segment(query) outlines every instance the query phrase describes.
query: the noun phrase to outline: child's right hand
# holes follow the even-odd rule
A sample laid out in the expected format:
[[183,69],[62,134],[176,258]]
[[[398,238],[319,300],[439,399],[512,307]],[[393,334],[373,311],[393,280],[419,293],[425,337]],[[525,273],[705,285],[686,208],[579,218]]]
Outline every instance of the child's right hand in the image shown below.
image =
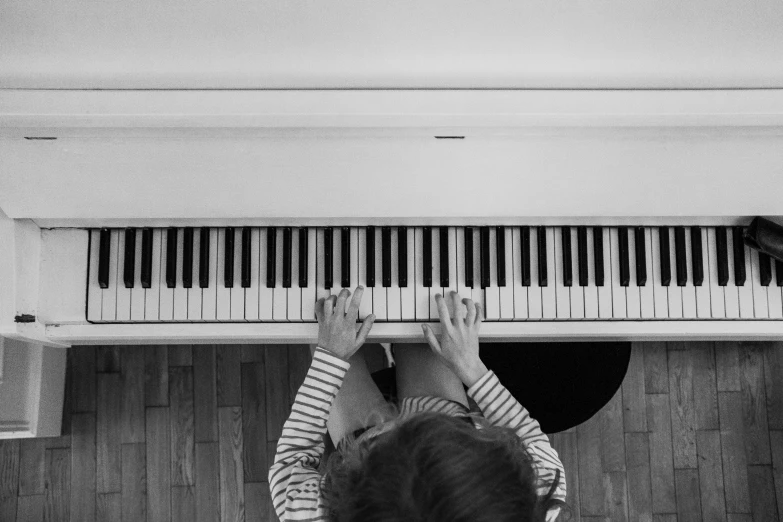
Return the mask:
[[442,330],[440,340],[436,339],[435,335],[428,325],[422,325],[425,337],[433,351],[467,386],[471,386],[488,371],[486,367],[480,360],[478,335],[482,317],[481,305],[468,298],[460,299],[458,292],[452,291],[449,298],[453,299],[455,317],[451,320],[445,300],[441,294],[436,294],[435,298],[438,308]]

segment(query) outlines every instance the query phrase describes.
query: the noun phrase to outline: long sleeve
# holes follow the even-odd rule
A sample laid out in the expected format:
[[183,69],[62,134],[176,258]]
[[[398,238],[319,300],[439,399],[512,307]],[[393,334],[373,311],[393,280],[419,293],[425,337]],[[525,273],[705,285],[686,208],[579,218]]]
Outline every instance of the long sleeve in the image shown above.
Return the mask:
[[[539,423],[529,415],[528,411],[522,406],[500,382],[494,372],[489,371],[469,388],[467,393],[477,403],[484,417],[494,425],[513,429],[527,447],[537,467],[538,479],[536,486],[538,494],[542,496],[547,494],[553,483],[558,469],[560,473],[560,482],[552,496],[557,499],[565,501],[566,497],[565,471],[556,451],[552,448],[546,435],[541,431]],[[547,515],[547,521],[554,520],[559,512],[559,508],[550,510]]]
[[327,429],[327,421],[332,404],[351,365],[318,346],[305,379],[296,396],[291,413],[284,425],[277,447],[274,463],[269,472],[269,481],[273,506],[281,521],[306,520],[329,520],[320,494],[320,476],[317,470],[325,449],[323,439]]

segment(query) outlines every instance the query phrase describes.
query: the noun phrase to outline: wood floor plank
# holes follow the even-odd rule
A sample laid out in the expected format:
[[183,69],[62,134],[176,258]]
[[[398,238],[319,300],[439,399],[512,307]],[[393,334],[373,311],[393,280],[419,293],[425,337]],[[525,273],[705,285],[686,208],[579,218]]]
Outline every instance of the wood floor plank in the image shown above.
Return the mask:
[[[145,443],[135,443],[133,444],[122,444],[122,520],[142,521],[146,519],[147,495],[146,456]],[[123,368],[127,359],[123,358]]]
[[698,470],[692,469],[675,469],[675,482],[677,501],[677,518],[678,522],[702,522],[702,517],[699,493],[699,483]]
[[96,352],[94,346],[77,346],[69,349],[69,355],[71,359],[73,376],[72,385],[72,412],[95,412],[96,406]]
[[168,362],[169,366],[192,366],[192,345],[167,345],[168,353]]
[[267,441],[277,440],[282,432],[282,427],[290,412],[290,407],[288,371],[288,356],[285,345],[267,345],[265,357],[266,405],[266,415]]
[[649,433],[625,433],[627,479],[628,485],[628,502],[629,520],[641,522],[652,522],[652,496],[650,466]]
[[266,522],[267,520],[269,497],[269,491],[268,484],[264,483],[244,483],[245,510],[245,522]]
[[719,429],[715,359],[713,342],[699,342],[691,343],[689,348],[692,352],[693,370],[693,388],[696,419],[695,430],[715,430]]
[[196,518],[195,486],[177,486],[172,488],[171,492],[172,502],[172,522],[192,522]]
[[152,345],[143,347],[144,352],[145,366],[145,406],[169,406],[168,365],[168,350],[166,345]]
[[70,496],[70,517],[73,522],[93,522],[96,518],[96,413],[77,413],[72,416],[72,426],[71,471],[69,484]]
[[121,366],[122,394],[121,417],[121,433],[122,443],[137,443],[144,442],[145,434],[145,417],[144,408],[145,398],[144,347],[136,346],[124,346],[121,351]]
[[99,493],[97,496],[96,519],[97,522],[119,522],[122,518],[122,497],[121,493]]
[[623,409],[621,413],[625,432],[647,432],[646,413],[645,390],[644,343],[632,343],[631,355],[626,375],[622,383],[622,401]]
[[39,438],[20,439],[19,464],[19,496],[36,495],[44,494],[45,451],[47,448],[47,439]]
[[[44,518],[44,507],[45,501],[44,494],[35,494],[37,495],[25,496],[20,496],[18,499],[16,518],[16,522],[41,522]],[[7,520],[3,518],[2,520]]]
[[218,442],[197,442],[195,446],[196,460],[196,484],[195,488],[196,500],[196,522],[214,522],[220,520],[220,450]]
[[677,522],[677,515],[676,513],[674,514],[653,514],[653,522]]
[[763,351],[764,355],[764,368],[768,422],[768,428],[771,430],[783,430],[783,342],[772,343],[766,344]]
[[172,486],[194,485],[194,409],[193,370],[192,366],[169,367],[170,399],[171,442]]
[[264,360],[265,345],[261,344],[247,344],[241,346],[241,363],[259,362],[263,362]]
[[653,514],[662,514],[676,512],[676,506],[674,486],[674,476],[673,453],[669,394],[647,394],[648,425],[649,433],[651,476]]
[[645,377],[645,389],[646,393],[669,393],[669,388],[668,366],[667,359],[667,350],[665,342],[644,342],[643,354]]
[[613,397],[602,409],[597,415],[600,417],[601,440],[601,448],[602,470],[606,473],[616,471],[625,471],[625,461],[626,463],[623,424],[623,393],[622,389],[618,389]]
[[609,520],[612,522],[624,522],[628,520],[628,496],[626,476],[626,471],[615,471],[605,474],[609,477],[607,486],[609,490],[608,494],[609,500]]
[[266,388],[264,362],[242,363],[242,418],[244,449],[244,481],[249,482],[262,482],[267,480],[269,468],[272,464],[267,461],[266,452],[267,431],[266,426]]
[[100,346],[96,347],[96,372],[120,372],[121,368],[120,351],[120,346],[115,345],[113,346]]
[[601,422],[598,414],[577,426],[577,437],[579,470],[580,510],[582,516],[607,516],[604,486],[604,474],[601,461]]
[[96,421],[97,479],[97,493],[112,493],[121,491],[121,428],[120,415],[122,400],[122,389],[120,373],[99,373],[97,377],[97,387],[98,391]]
[[777,503],[777,507],[779,514],[783,514],[783,431],[776,430],[770,432],[770,439],[772,451],[773,473]]
[[566,501],[571,508],[573,517],[578,520],[580,516],[580,500],[578,446],[577,435],[576,430],[569,432],[562,432],[551,435],[553,439],[552,445],[564,466],[567,491],[567,497]]
[[739,342],[735,341],[721,341],[714,344],[715,350],[717,391],[741,391],[739,373]]
[[744,437],[744,428],[742,414],[742,401],[741,392],[719,392],[718,396],[720,415],[721,451],[723,469],[728,471],[724,474],[724,492],[727,513],[750,513],[750,500],[748,488],[747,461]]
[[241,379],[240,375],[241,353],[241,347],[236,345],[223,345],[218,347],[216,356],[217,362],[217,404],[219,407],[228,406],[241,406]]
[[16,519],[17,503],[17,498],[19,483],[20,445],[18,440],[8,439],[0,439],[0,520],[8,520],[12,522]]
[[751,514],[740,514],[728,513],[727,518],[728,522],[753,522],[753,518]]
[[194,382],[198,385],[194,386],[195,412],[195,442],[218,442],[217,419],[216,365],[216,347],[212,345],[194,345],[193,350],[193,362]]
[[168,522],[172,516],[170,510],[171,504],[170,494],[171,486],[171,464],[170,419],[168,407],[148,407],[146,411],[146,445],[147,503],[147,522]]
[[745,430],[745,445],[748,465],[763,464],[771,464],[771,453],[769,443],[769,430],[767,422],[767,415],[766,394],[763,368],[765,343],[753,342],[742,342],[739,351],[740,380],[742,397],[743,423]]
[[779,514],[776,503],[772,465],[749,465],[748,470],[749,486],[751,501],[751,509],[754,522],[769,521],[779,520]]
[[692,351],[687,348],[686,343],[667,343],[678,348],[668,350],[670,407],[674,465],[675,469],[687,468],[692,469],[697,468],[696,441],[695,433],[696,417],[693,387],[693,370]]
[[697,452],[699,456],[699,466],[698,470],[702,512],[705,520],[720,522],[726,522],[726,508],[725,504],[720,434],[719,430],[699,431],[697,433]]
[[292,404],[301,385],[303,383],[312,361],[309,345],[303,344],[289,345],[288,350],[289,386],[289,404]]
[[218,410],[219,436],[221,522],[242,522],[244,518],[243,460],[242,455],[243,448],[242,427],[242,413],[240,407],[220,407]]
[[44,520],[54,522],[67,522],[70,518],[70,497],[69,493],[70,469],[70,449],[46,449],[45,491]]

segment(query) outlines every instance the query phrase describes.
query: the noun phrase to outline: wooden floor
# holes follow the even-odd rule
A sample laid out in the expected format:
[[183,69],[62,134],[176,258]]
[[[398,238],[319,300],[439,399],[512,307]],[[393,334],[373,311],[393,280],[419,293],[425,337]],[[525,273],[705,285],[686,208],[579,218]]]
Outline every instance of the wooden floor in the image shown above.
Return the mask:
[[[63,437],[55,438],[0,441],[0,522],[55,520],[87,521],[202,520],[207,521],[276,520],[270,510],[267,473],[281,428],[310,360],[306,346],[227,346],[76,347],[70,350]],[[565,464],[573,520],[770,522],[783,518],[783,343],[640,343],[634,344],[630,366],[622,387],[601,412],[575,429],[549,436]],[[371,367],[381,365],[380,350],[371,352]]]

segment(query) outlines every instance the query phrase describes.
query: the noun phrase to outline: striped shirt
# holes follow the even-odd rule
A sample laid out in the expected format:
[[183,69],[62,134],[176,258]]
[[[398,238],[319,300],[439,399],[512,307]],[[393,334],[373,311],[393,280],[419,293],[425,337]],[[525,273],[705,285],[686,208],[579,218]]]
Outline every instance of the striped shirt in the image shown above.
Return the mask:
[[[274,463],[269,472],[269,481],[273,506],[281,521],[328,521],[328,510],[320,494],[321,476],[317,470],[325,449],[323,438],[327,431],[327,421],[332,404],[350,367],[349,363],[318,346],[306,377],[298,392],[278,443]],[[563,465],[539,425],[500,382],[494,372],[489,371],[466,391],[480,408],[484,417],[494,425],[513,429],[525,444],[533,459],[537,474],[536,490],[540,496],[547,494],[554,480],[556,472],[560,470],[560,481],[552,497],[564,501],[566,497],[565,475]],[[440,411],[452,415],[462,415],[460,408],[448,407],[453,401],[430,397],[402,403],[401,418],[426,405],[428,411]],[[553,522],[560,510],[556,508],[547,512],[547,522]]]

